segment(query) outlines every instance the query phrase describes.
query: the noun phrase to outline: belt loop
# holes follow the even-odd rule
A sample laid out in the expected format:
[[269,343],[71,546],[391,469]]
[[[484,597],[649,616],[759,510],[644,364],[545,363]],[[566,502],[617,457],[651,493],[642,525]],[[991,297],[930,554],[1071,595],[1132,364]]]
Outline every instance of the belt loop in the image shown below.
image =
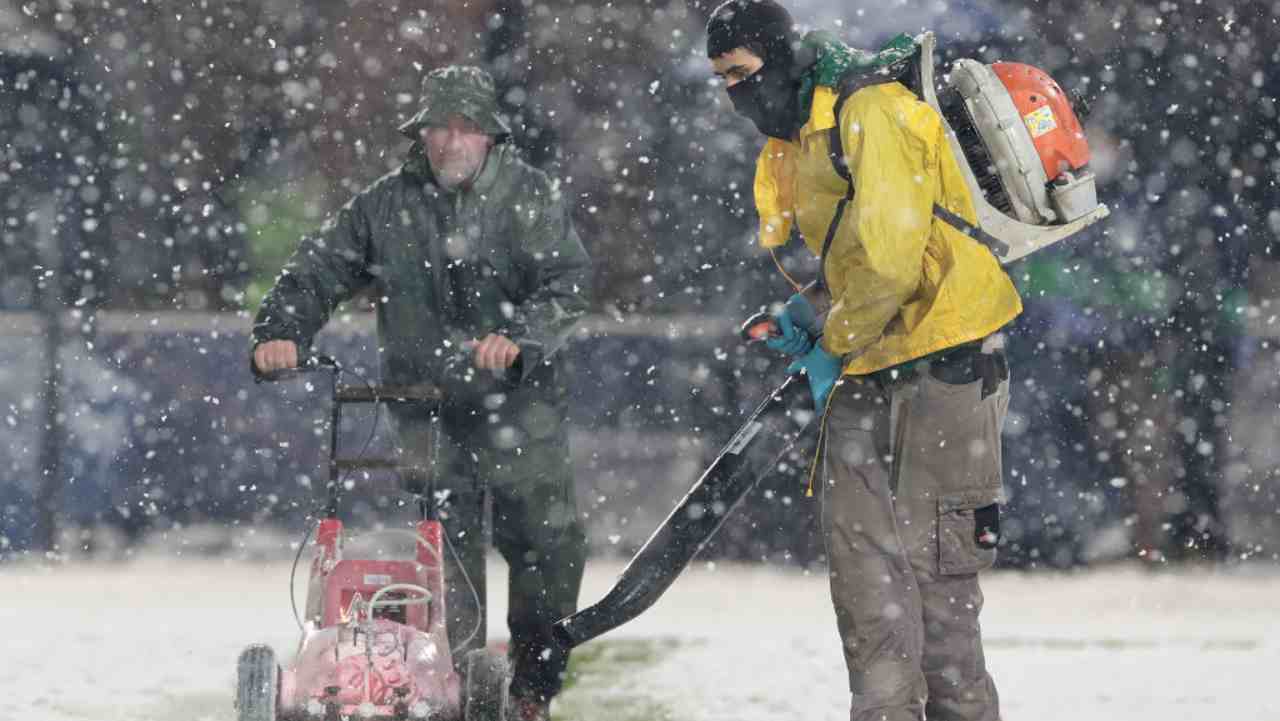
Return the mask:
[[1005,374],[1002,369],[1004,342],[1004,336],[1000,333],[994,333],[983,339],[980,352],[974,355],[975,374],[982,379],[982,389],[981,396],[983,400],[997,392]]
[[1003,333],[997,332],[991,334],[982,340],[981,353],[985,355],[993,355],[996,351],[1005,349],[1005,338]]

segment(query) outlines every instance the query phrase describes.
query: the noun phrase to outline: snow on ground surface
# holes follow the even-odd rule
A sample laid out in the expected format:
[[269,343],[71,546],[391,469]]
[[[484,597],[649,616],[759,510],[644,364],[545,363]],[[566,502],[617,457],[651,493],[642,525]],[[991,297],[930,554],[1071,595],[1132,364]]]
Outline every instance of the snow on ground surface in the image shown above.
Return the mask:
[[[1275,721],[1280,718],[1280,696],[1274,692],[1280,666],[1280,571],[1265,569],[1148,571],[1114,566],[1070,574],[997,572],[987,578],[984,621],[989,661],[1002,696],[1005,721],[1170,721],[1189,720]],[[231,719],[233,664],[243,645],[268,641],[287,659],[297,639],[287,593],[288,564],[166,557],[115,563],[73,563],[51,569],[19,564],[0,568],[0,624],[5,659],[0,665],[0,721],[187,721]],[[611,696],[654,709],[651,717],[699,721],[810,721],[847,718],[847,688],[824,577],[761,567],[700,564],[687,572],[652,610],[605,640],[622,643],[652,638],[663,651],[602,687],[599,679],[573,687],[559,707],[576,718],[592,718],[587,709]],[[622,565],[603,561],[590,565],[582,599],[585,605],[603,595]],[[496,560],[490,564],[493,599],[505,599],[504,571]],[[502,603],[490,608],[491,627],[502,629]]]

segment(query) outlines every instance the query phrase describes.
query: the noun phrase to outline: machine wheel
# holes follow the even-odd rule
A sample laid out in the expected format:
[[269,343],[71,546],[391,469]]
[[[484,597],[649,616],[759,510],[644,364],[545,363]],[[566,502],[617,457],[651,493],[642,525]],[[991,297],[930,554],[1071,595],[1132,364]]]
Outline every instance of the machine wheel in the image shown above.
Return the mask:
[[279,684],[279,670],[273,650],[269,646],[256,644],[246,648],[240,655],[237,666],[237,689],[235,707],[237,714],[237,721],[276,721]]
[[466,657],[466,672],[463,704],[464,712],[464,721],[506,721],[509,703],[508,692],[510,680],[509,664],[505,656],[485,649],[477,649],[469,652]]

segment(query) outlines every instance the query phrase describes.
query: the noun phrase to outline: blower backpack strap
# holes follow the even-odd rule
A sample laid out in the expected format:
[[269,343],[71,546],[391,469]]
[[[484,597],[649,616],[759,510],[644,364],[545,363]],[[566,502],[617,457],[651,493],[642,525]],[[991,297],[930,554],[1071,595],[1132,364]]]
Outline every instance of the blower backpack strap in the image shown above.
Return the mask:
[[846,100],[856,91],[869,86],[891,82],[901,82],[918,95],[919,75],[918,52],[908,57],[880,68],[851,72],[839,80],[837,101],[834,107],[835,123],[828,131],[828,153],[836,173],[848,183],[846,194],[838,203],[823,243],[819,265],[819,284],[824,289],[829,289],[826,280],[825,265],[830,247],[848,205],[855,195],[856,189],[845,158],[840,130],[840,114]]
[[[919,52],[913,55],[883,68],[871,71],[853,73],[842,78],[837,89],[838,97],[834,107],[835,123],[828,131],[829,155],[835,172],[850,185],[844,198],[840,200],[824,241],[820,267],[822,271],[825,288],[825,258],[849,200],[855,195],[854,183],[848,168],[842,140],[840,118],[845,103],[852,94],[868,86],[890,82],[900,82],[919,97],[921,93],[921,75],[919,67]],[[999,258],[1006,256],[1010,250],[1008,244],[994,237],[937,203],[933,207],[933,216],[986,246]]]

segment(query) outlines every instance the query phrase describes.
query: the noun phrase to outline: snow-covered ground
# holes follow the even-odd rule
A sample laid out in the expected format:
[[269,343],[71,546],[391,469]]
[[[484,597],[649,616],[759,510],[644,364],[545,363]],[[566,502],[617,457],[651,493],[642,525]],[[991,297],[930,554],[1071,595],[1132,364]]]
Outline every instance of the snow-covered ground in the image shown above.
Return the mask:
[[[1275,721],[1280,715],[1275,685],[1280,673],[1280,572],[1266,569],[1147,571],[1126,566],[1068,574],[993,573],[985,585],[987,604],[984,621],[990,663],[1002,696],[1006,721],[1170,721],[1189,720]],[[296,639],[287,594],[288,563],[155,557],[121,563],[74,563],[51,569],[20,565],[0,568],[1,690],[0,721],[191,721],[231,719],[231,681],[236,655],[246,643],[265,640],[287,655]],[[845,676],[823,577],[756,567],[701,564],[688,572],[650,612],[606,639],[672,639],[678,642],[651,665],[617,678],[615,691],[620,697],[649,698],[682,721],[810,721],[847,718]],[[591,565],[582,600],[586,604],[601,596],[621,567],[615,562]],[[490,564],[495,599],[505,598],[500,562]],[[500,630],[503,608],[494,603],[490,624]]]

